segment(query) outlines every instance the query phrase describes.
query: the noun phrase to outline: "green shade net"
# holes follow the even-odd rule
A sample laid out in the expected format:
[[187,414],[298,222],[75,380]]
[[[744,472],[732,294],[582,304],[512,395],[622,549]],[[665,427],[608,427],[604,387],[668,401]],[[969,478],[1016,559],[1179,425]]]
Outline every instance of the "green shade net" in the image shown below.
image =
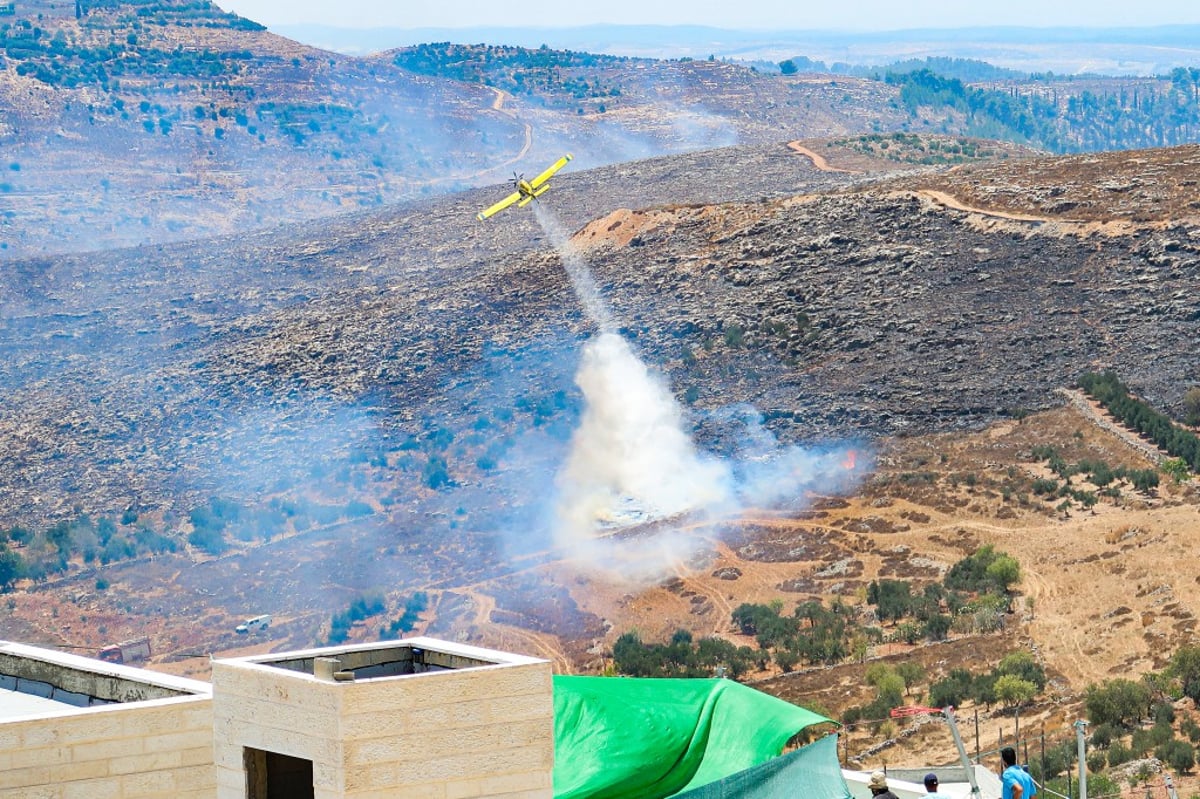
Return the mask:
[[805,747],[734,775],[676,795],[673,799],[798,799],[851,799],[851,795],[843,777],[837,755],[837,736],[829,735]]
[[702,786],[753,767],[779,755],[787,740],[804,728],[830,719],[727,679],[655,679],[554,676],[555,742],[554,795],[559,799],[657,799]]

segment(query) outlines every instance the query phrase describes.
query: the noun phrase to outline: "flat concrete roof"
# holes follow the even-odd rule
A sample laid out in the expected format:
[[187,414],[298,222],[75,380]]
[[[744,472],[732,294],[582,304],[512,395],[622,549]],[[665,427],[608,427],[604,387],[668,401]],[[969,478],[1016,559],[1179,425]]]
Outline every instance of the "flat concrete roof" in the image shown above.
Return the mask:
[[63,704],[52,699],[33,694],[25,693],[0,687],[0,722],[21,717],[42,715],[46,713],[61,711],[65,708]]
[[10,642],[0,642],[0,721],[104,706],[197,696],[206,698],[211,696],[211,685],[203,682],[48,649]]
[[221,659],[220,663],[253,668],[265,667],[297,673],[311,678],[316,676],[320,664],[333,670],[322,679],[353,681],[412,675],[440,671],[513,666],[545,662],[540,659],[424,637],[330,647],[273,654]]

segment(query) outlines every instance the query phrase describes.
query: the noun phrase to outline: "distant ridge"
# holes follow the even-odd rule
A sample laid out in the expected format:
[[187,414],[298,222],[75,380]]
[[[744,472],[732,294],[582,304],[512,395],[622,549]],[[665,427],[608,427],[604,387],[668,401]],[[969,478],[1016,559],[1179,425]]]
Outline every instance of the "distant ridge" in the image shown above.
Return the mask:
[[[1161,72],[1200,61],[1200,25],[1185,24],[1130,28],[993,26],[961,28],[929,28],[865,32],[830,30],[738,30],[692,25],[599,25],[572,27],[446,27],[361,29],[319,25],[281,25],[271,30],[304,43],[346,53],[361,54],[432,42],[482,43],[537,47],[542,45],[600,53],[662,57],[719,57],[774,60],[773,53],[798,54],[811,47],[846,51],[853,46],[871,64],[913,56],[912,43],[924,43],[931,46],[920,54],[983,58],[978,49],[982,45],[1013,43],[1059,47],[1085,44],[1133,46],[1139,49],[1122,54],[1130,63],[1155,63]],[[1081,63],[1095,61],[1099,53],[1077,51],[1072,58]],[[1032,54],[1026,71],[1043,71]],[[1157,48],[1180,48],[1180,54],[1161,54]],[[1116,70],[1111,74],[1135,74],[1128,70]]]

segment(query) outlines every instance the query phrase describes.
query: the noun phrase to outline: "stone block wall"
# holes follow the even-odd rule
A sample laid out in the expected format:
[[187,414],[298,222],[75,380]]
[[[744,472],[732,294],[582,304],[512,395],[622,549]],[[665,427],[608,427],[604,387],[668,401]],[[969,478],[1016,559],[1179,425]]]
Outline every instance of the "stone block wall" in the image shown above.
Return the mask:
[[[398,796],[461,799],[495,797],[551,799],[554,742],[551,668],[549,662],[425,639],[412,639],[403,643],[495,662],[491,665],[337,682],[247,659],[214,661],[214,756],[217,769],[218,799],[247,799],[246,748],[312,760],[315,799],[379,799]],[[312,651],[337,657],[337,649]]]
[[0,799],[211,799],[215,794],[215,771],[213,763],[211,698],[204,695],[83,709],[0,722]]

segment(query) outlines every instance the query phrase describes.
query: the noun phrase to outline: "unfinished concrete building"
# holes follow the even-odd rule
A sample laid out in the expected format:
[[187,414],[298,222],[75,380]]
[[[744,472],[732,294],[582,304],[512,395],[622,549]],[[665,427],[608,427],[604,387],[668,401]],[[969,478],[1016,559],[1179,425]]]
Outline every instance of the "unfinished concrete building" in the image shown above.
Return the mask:
[[19,644],[0,644],[0,798],[113,799],[156,797],[190,799],[316,799],[394,797],[551,797],[554,741],[552,674],[547,661],[422,638],[214,661],[212,685]]
[[547,661],[425,639],[410,640],[213,662],[215,756],[219,799],[272,799],[276,796],[318,799],[396,797],[551,797],[554,741],[552,670]]
[[209,684],[20,644],[0,644],[0,799],[103,799],[129,797],[175,797],[179,799],[208,799],[214,796],[216,785],[212,759],[212,704]]

